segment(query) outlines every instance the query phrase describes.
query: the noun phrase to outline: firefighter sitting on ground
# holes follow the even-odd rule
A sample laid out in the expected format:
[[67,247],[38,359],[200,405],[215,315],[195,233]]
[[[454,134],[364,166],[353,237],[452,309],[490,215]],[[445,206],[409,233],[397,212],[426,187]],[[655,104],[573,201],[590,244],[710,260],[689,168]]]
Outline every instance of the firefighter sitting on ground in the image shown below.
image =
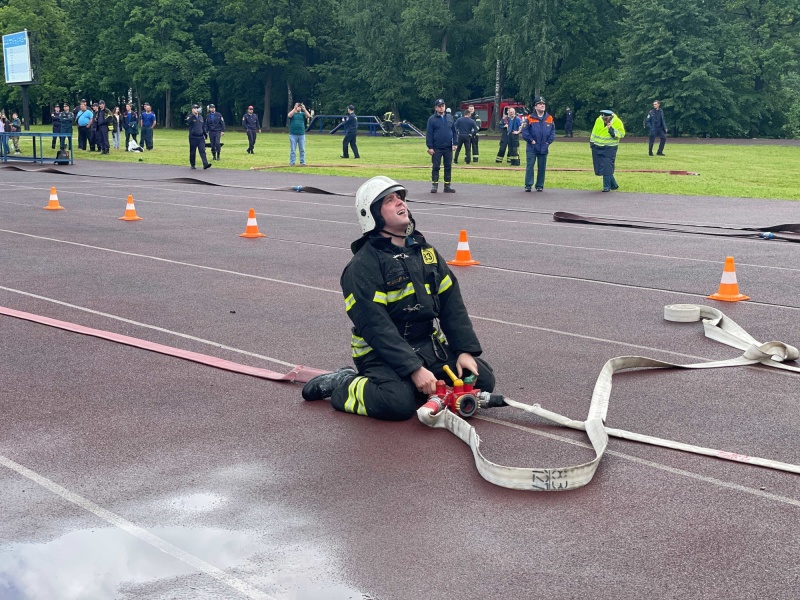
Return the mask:
[[331,403],[337,410],[387,420],[404,420],[413,416],[417,408],[435,391],[438,378],[448,381],[442,366],[447,365],[461,377],[468,371],[477,375],[476,388],[493,392],[495,381],[491,367],[479,357],[482,351],[461,296],[458,282],[444,260],[415,228],[415,223],[405,202],[407,190],[397,182],[383,176],[376,176],[364,183],[357,191],[355,205],[362,236],[351,245],[354,256],[340,277],[346,312],[353,323],[351,343],[352,354],[357,370],[347,367],[314,378],[304,386],[302,393],[304,400],[331,398]]

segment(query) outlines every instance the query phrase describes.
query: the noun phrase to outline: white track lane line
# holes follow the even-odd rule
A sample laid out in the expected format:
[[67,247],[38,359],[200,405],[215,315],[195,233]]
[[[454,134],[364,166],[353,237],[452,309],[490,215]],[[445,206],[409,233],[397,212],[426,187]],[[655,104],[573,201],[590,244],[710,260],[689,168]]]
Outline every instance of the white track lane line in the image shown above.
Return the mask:
[[288,285],[325,292],[341,294],[341,292],[309,285],[250,274],[230,270],[163,258],[154,256],[118,250],[41,236],[13,231],[0,229],[1,232],[50,241],[118,254],[184,266],[239,276]]
[[275,358],[228,346],[220,343],[179,332],[163,328],[158,326],[140,322],[116,315],[99,311],[31,293],[6,287],[0,286],[0,290],[11,292],[56,304],[84,312],[134,325],[190,340],[215,347],[221,349],[256,358],[289,367],[295,367],[296,363],[288,362]]
[[[606,248],[581,246],[475,235],[469,237],[474,240],[486,240],[514,244],[519,244],[595,252],[601,252],[698,263],[720,265],[720,260],[701,259]],[[137,203],[171,206],[223,212],[242,213],[241,209],[233,209],[139,199],[134,199]],[[477,217],[466,217],[459,214],[457,218],[503,223],[538,226],[565,226],[560,223],[542,223],[514,220]],[[340,221],[261,212],[255,214],[266,217],[293,219],[347,225],[351,225],[351,221]],[[739,262],[736,266],[767,269],[781,271],[800,272],[800,268],[786,267]],[[304,201],[276,199],[272,201],[320,206],[345,208],[351,210],[350,206]],[[684,237],[688,235],[674,232],[643,232],[627,230],[621,233],[640,235],[662,235]],[[90,193],[72,191],[71,194],[107,199],[119,200],[118,196],[106,196]],[[458,237],[458,233],[427,230],[427,235],[439,235],[449,237]],[[575,225],[573,229],[587,229],[595,231],[608,230],[603,228]],[[763,240],[742,238],[735,241],[754,242],[763,242]],[[452,219],[457,216],[435,213],[425,213]],[[236,198],[260,200],[265,198],[240,196]],[[731,238],[713,237],[729,244]],[[1,203],[23,206],[33,206],[27,204],[4,202]],[[229,194],[205,194],[203,195],[220,196],[229,196]],[[198,194],[203,192],[186,191]],[[486,268],[493,268],[487,265],[482,265]]]
[[275,598],[241,580],[226,573],[217,567],[195,556],[108,510],[69,490],[4,456],[0,454],[0,464],[41,486],[51,492],[93,514],[103,520],[140,539],[161,551],[174,557],[236,591],[248,598],[263,600],[275,600]]
[[[693,478],[699,481],[800,507],[800,501],[694,473],[614,451],[608,451],[609,454],[634,462],[680,476]],[[264,359],[284,365],[293,365],[293,364],[230,347],[211,341],[120,317],[22,291],[0,286],[0,289],[69,307],[86,312],[190,339],[217,347]],[[685,354],[644,346],[545,328],[490,319],[486,320],[516,327],[528,328],[563,335],[629,347],[679,356],[694,359],[709,360],[705,357]],[[589,448],[588,444],[550,433],[537,431],[524,426],[483,416],[476,416],[476,418],[508,427],[514,428],[562,442]],[[793,376],[789,373],[778,372],[777,374]],[[0,455],[0,462],[9,461]]]
[[[724,481],[666,465],[616,451],[606,450],[606,454],[615,456],[622,459],[680,476],[686,477],[717,486],[745,493],[762,498],[784,503],[800,508],[800,500],[766,492],[762,490]],[[543,431],[539,431],[529,427],[476,414],[474,418],[533,434],[550,439],[593,450],[592,445]]]
[[[0,290],[27,296],[35,299],[49,302],[84,312],[173,335],[226,350],[262,359],[286,366],[293,366],[297,364],[227,346],[220,343],[152,325],[58,300],[17,289],[0,286]],[[634,344],[616,340],[601,338],[559,330],[471,315],[471,319],[481,320],[513,327],[532,330],[621,346],[634,349],[661,353],[706,362],[714,359]],[[313,288],[319,290],[337,294],[341,292],[320,288]],[[778,371],[774,374],[794,375]]]
[[[740,485],[705,476],[615,451],[610,451],[606,453],[636,463],[684,477],[688,477],[706,483],[738,491],[760,497],[800,507],[800,501]],[[179,336],[229,350],[285,365],[293,366],[293,364],[222,345],[215,342],[150,325],[41,296],[0,286],[2,290],[17,293],[105,317]],[[525,426],[484,416],[478,415],[475,418],[507,427],[513,428],[557,441],[591,449],[589,444],[547,432],[535,430]],[[608,343],[621,345],[695,359],[708,360],[704,357],[690,355],[616,341],[549,329],[544,329],[544,331]],[[37,475],[50,486],[27,474],[28,470],[0,455],[0,463],[28,477],[63,496],[60,492],[53,490],[50,485],[63,490],[63,488],[44,478]],[[517,327],[539,328],[503,322]],[[95,506],[87,500],[80,498],[83,502]],[[791,376],[791,374],[779,372],[777,374]],[[79,502],[74,502],[81,506],[85,506]],[[93,510],[86,508],[104,518]],[[65,496],[69,501],[75,501]],[[19,469],[25,469],[25,473]]]
[[[113,253],[197,268],[290,285],[327,292],[335,292],[332,290],[311,286],[299,283],[281,280],[218,268],[142,254],[123,251],[65,240],[21,232],[13,230],[0,229],[0,232],[53,242],[60,243]],[[480,268],[507,272],[535,277],[540,277],[578,281],[594,284],[633,289],[645,289],[653,292],[702,298],[706,298],[705,294],[696,294],[667,290],[661,290],[633,285],[557,275],[527,272],[483,265]],[[800,269],[795,269],[780,267],[771,267],[760,265],[749,265],[753,267],[779,269],[793,271],[800,271]],[[328,220],[296,217],[285,217],[289,218],[299,218],[304,220],[332,222]],[[267,213],[256,213],[262,216],[283,217],[283,215],[274,215]],[[800,307],[780,306],[790,310],[800,310]],[[294,240],[280,240],[295,243],[306,243]],[[349,252],[349,248],[337,248],[340,250]],[[444,233],[440,235],[456,236],[454,234]],[[232,209],[214,209],[213,210],[229,211]],[[720,261],[703,261],[718,264]],[[676,259],[680,260],[695,260],[693,259]],[[759,304],[757,301],[750,304]]]

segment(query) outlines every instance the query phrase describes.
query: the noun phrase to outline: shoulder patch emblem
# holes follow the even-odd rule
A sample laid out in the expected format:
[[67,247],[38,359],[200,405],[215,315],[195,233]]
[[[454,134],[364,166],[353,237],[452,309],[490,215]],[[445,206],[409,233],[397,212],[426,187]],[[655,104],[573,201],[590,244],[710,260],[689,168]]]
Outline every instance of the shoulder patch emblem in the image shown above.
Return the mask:
[[436,264],[437,260],[435,250],[432,248],[423,248],[421,252],[422,258],[424,264]]

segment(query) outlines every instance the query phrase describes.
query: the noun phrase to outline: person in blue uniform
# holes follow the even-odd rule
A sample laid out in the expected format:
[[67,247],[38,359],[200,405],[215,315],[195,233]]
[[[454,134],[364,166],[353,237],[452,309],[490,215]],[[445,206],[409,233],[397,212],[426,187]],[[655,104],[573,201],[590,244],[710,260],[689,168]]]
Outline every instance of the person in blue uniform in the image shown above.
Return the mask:
[[458,157],[463,146],[465,149],[465,163],[470,164],[472,160],[472,136],[477,133],[478,127],[473,119],[469,110],[456,120],[454,125],[456,133],[457,146],[453,160],[454,164],[458,164]]
[[426,141],[427,151],[432,161],[432,170],[431,174],[432,182],[431,193],[437,193],[441,163],[444,162],[444,193],[452,193],[456,192],[451,186],[451,176],[453,153],[456,149],[456,137],[454,123],[452,115],[446,112],[445,100],[437,99],[434,104],[435,112],[428,120],[426,130]]
[[205,148],[205,140],[207,136],[205,129],[205,124],[203,118],[199,113],[199,105],[193,104],[191,110],[191,114],[186,118],[186,122],[189,127],[189,143],[190,149],[189,160],[192,169],[196,169],[195,163],[196,161],[196,153],[199,151],[204,170],[212,166],[207,160]]
[[225,124],[224,119],[221,114],[217,113],[214,104],[209,104],[208,108],[209,112],[205,119],[205,130],[209,137],[212,155],[212,159],[216,160],[220,160],[221,142],[221,137],[225,132]]
[[343,148],[341,158],[349,159],[348,146],[352,149],[354,159],[359,159],[360,157],[357,146],[356,141],[358,130],[358,120],[356,115],[354,106],[352,104],[347,107],[348,114],[344,121],[345,125],[344,126],[345,134],[342,145]]
[[254,154],[254,147],[256,142],[257,134],[261,132],[258,116],[254,112],[254,108],[252,105],[247,107],[247,111],[244,115],[242,121],[242,125],[245,129],[248,139],[248,144],[247,153]]

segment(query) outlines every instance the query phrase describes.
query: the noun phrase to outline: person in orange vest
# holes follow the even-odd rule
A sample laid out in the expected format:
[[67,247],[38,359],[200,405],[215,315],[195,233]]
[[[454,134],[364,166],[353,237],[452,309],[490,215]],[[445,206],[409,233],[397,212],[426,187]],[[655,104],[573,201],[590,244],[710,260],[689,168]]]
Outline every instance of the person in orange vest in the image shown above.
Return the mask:
[[538,163],[538,167],[535,188],[537,192],[542,192],[544,187],[546,164],[549,147],[555,139],[555,128],[553,118],[545,110],[545,101],[541,96],[534,101],[535,109],[527,118],[527,126],[523,128],[522,137],[527,142],[526,151],[525,191],[530,193],[534,184],[533,177],[534,164]]

